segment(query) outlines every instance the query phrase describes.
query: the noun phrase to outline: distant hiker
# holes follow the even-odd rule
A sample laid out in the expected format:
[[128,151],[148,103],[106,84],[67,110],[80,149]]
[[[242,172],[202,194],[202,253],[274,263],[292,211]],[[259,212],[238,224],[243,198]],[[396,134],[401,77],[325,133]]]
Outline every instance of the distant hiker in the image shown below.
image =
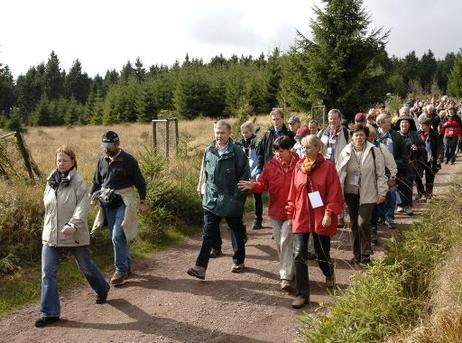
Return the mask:
[[300,127],[301,129],[302,124],[299,116],[295,114],[293,114],[288,120],[289,129],[295,134]]
[[137,234],[137,209],[138,203],[134,187],[138,190],[139,198],[139,212],[146,215],[149,209],[146,203],[146,184],[136,159],[131,155],[120,148],[119,136],[114,131],[108,131],[102,137],[101,146],[106,154],[98,160],[91,191],[92,199],[98,199],[100,209],[93,224],[92,233],[107,224],[114,248],[114,257],[115,271],[110,281],[114,285],[120,285],[128,278],[131,271],[131,261],[128,244]]
[[416,177],[420,177],[418,171],[420,172],[427,157],[427,153],[425,149],[425,144],[414,127],[415,124],[411,116],[400,116],[398,119],[396,124],[400,127],[399,131],[409,155],[409,171],[408,175],[401,177],[398,181],[398,188],[401,202],[397,209],[397,212],[404,212],[408,215],[413,215],[412,205],[413,207],[413,185]]
[[[258,167],[257,144],[257,138],[255,134],[255,130],[254,125],[251,121],[246,121],[240,128],[242,137],[240,141],[236,142],[241,146],[249,160],[250,175],[252,180],[256,180],[262,171]],[[252,228],[253,230],[257,230],[262,228],[263,214],[263,204],[262,197],[261,193],[253,193],[254,201],[254,207],[255,213],[254,224]]]
[[263,168],[273,157],[273,148],[272,144],[277,137],[283,136],[287,136],[291,139],[292,147],[295,143],[295,133],[290,130],[285,126],[284,121],[284,114],[281,108],[273,108],[270,114],[272,125],[265,133],[262,139],[259,143],[257,152],[258,156],[258,167],[261,173]]
[[458,140],[462,133],[462,123],[460,117],[457,115],[453,106],[449,106],[446,110],[447,115],[443,119],[442,125],[441,126],[443,135],[444,145],[444,152],[445,164],[452,163],[450,164],[455,164],[456,156],[456,151],[458,143]]
[[280,264],[279,271],[281,286],[281,290],[288,290],[292,289],[292,281],[294,276],[293,249],[293,241],[291,229],[288,224],[288,218],[285,209],[289,191],[289,187],[295,165],[299,158],[297,154],[291,150],[292,146],[292,142],[290,138],[286,136],[277,137],[273,144],[273,148],[275,152],[272,159],[265,166],[262,173],[257,181],[249,181],[241,180],[237,186],[242,190],[248,190],[261,193],[265,191],[269,191],[269,202],[268,215],[272,229]]
[[313,235],[314,247],[320,268],[326,279],[326,286],[330,288],[335,286],[335,272],[330,256],[331,237],[337,233],[337,218],[343,207],[343,198],[338,175],[335,166],[324,158],[322,154],[323,145],[320,139],[313,134],[302,138],[302,144],[305,148],[305,158],[299,161],[295,167],[290,185],[286,212],[293,235],[293,240],[296,292],[296,297],[292,303],[292,307],[300,308],[310,303],[309,275],[307,262],[308,258],[308,238]]
[[[441,168],[443,149],[443,142],[441,136],[431,127],[432,123],[431,118],[420,118],[420,129],[418,133],[425,145],[425,157],[423,162],[420,166],[420,169],[418,173],[420,177],[416,178],[418,192],[417,199],[425,198],[427,200],[431,198],[433,194],[433,188],[435,175]],[[425,185],[422,181],[425,176]]]
[[195,265],[186,271],[189,275],[200,279],[205,279],[206,271],[210,257],[211,249],[216,246],[219,235],[219,225],[221,220],[225,218],[230,229],[233,252],[233,264],[230,272],[239,273],[244,271],[245,249],[244,239],[245,235],[245,227],[243,223],[243,217],[245,198],[246,194],[238,189],[237,185],[240,180],[248,180],[250,176],[248,159],[241,147],[236,144],[230,137],[231,133],[231,126],[226,120],[219,120],[214,126],[215,140],[206,148],[201,169],[199,185],[204,213],[204,221],[202,243]]
[[42,235],[42,264],[40,317],[35,323],[35,327],[43,327],[60,320],[60,307],[57,280],[58,267],[64,250],[68,250],[72,253],[79,268],[92,288],[97,293],[96,304],[105,304],[110,287],[103,275],[92,260],[89,248],[90,240],[87,221],[90,200],[88,194],[87,184],[77,172],[77,162],[75,154],[68,146],[62,146],[56,152],[55,160],[56,168],[48,177],[44,195],[45,214]]

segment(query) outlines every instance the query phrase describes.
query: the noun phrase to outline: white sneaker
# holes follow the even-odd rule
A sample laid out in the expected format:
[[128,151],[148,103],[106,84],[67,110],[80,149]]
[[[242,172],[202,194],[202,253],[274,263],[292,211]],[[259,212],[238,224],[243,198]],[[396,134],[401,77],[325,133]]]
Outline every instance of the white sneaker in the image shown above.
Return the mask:
[[243,272],[245,267],[244,264],[238,264],[234,263],[231,269],[231,272],[235,273],[239,273]]
[[398,206],[396,210],[396,212],[401,213],[403,213],[405,211],[403,207],[399,206]]
[[290,291],[292,288],[291,282],[290,280],[282,279],[280,284],[281,290],[286,291]]

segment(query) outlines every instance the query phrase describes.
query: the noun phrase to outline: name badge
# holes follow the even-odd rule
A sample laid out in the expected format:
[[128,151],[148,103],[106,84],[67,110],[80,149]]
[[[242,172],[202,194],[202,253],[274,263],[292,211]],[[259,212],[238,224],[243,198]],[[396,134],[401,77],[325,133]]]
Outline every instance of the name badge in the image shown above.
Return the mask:
[[354,171],[356,172],[353,172],[350,184],[354,186],[359,187],[360,183],[360,179],[361,175],[359,171]]
[[321,197],[319,191],[315,191],[315,192],[308,193],[308,197],[312,208],[314,209],[315,208],[324,207],[323,202]]
[[330,159],[332,155],[332,147],[327,147],[326,152],[326,159]]

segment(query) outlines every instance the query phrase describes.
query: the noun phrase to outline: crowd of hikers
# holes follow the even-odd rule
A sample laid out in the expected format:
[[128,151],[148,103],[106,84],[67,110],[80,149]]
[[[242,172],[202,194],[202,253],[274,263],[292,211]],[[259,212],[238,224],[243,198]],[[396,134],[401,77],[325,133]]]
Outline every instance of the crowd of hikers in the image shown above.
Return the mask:
[[[395,113],[390,113],[384,105],[378,105],[365,113],[356,113],[353,124],[346,122],[339,109],[330,109],[326,127],[321,127],[315,119],[303,123],[299,115],[293,114],[285,123],[283,109],[275,108],[270,112],[271,125],[258,142],[255,124],[249,120],[240,126],[240,139],[232,140],[230,124],[224,120],[217,121],[214,126],[215,140],[207,147],[203,158],[198,187],[204,212],[204,221],[202,245],[194,266],[187,270],[188,275],[205,280],[209,259],[220,256],[222,243],[219,226],[221,220],[225,218],[230,229],[233,252],[231,271],[237,273],[245,271],[245,245],[247,234],[243,223],[244,205],[248,193],[253,193],[255,212],[253,231],[262,229],[262,192],[269,192],[268,217],[279,259],[280,289],[296,293],[291,307],[301,308],[310,302],[308,260],[316,260],[326,279],[326,288],[335,287],[335,271],[330,255],[331,239],[337,232],[337,228],[348,225],[351,230],[352,255],[351,264],[360,266],[371,263],[372,246],[378,244],[377,228],[380,224],[392,230],[396,228],[395,212],[413,216],[413,201],[427,201],[432,197],[435,176],[443,164],[454,164],[462,135],[461,125],[462,105],[445,95],[439,99],[409,100]],[[414,184],[417,190],[414,198]]]
[[[262,192],[269,193],[268,215],[279,260],[280,288],[286,291],[296,290],[292,307],[300,308],[310,303],[308,260],[317,260],[329,288],[335,287],[335,269],[330,257],[331,239],[348,220],[352,235],[352,265],[363,265],[371,262],[372,245],[378,243],[377,227],[380,223],[391,229],[396,229],[394,218],[395,211],[413,215],[413,200],[426,201],[432,197],[434,178],[443,163],[455,163],[457,150],[460,149],[462,105],[445,96],[439,99],[409,101],[395,114],[390,114],[384,106],[378,106],[365,113],[357,113],[349,126],[338,109],[328,111],[328,125],[322,128],[315,119],[302,123],[299,115],[292,115],[285,126],[283,109],[275,108],[270,112],[271,126],[257,143],[255,123],[249,121],[241,125],[241,138],[235,141],[231,138],[231,126],[225,119],[214,123],[215,140],[205,149],[197,190],[202,199],[204,225],[201,247],[194,265],[186,271],[191,276],[204,280],[209,260],[223,254],[219,224],[224,217],[230,229],[233,252],[232,273],[245,272],[247,231],[243,222],[244,206],[248,193],[253,193],[255,211],[254,230],[262,230],[263,218]],[[42,264],[40,318],[34,322],[36,327],[44,327],[60,320],[60,306],[57,281],[58,269],[64,250],[70,251],[96,295],[96,304],[105,304],[111,287],[123,284],[131,275],[131,259],[128,244],[137,234],[137,208],[142,215],[149,212],[146,196],[146,184],[136,159],[121,148],[118,134],[110,130],[102,136],[103,155],[97,162],[91,188],[77,172],[77,157],[69,146],[61,146],[54,155],[56,166],[47,179],[44,195],[45,215],[42,236]],[[114,249],[114,273],[108,283],[93,261],[89,250],[90,236],[105,225],[108,229]],[[90,234],[87,221],[90,203],[96,203],[99,209]],[[417,196],[413,199],[414,183],[417,187]]]

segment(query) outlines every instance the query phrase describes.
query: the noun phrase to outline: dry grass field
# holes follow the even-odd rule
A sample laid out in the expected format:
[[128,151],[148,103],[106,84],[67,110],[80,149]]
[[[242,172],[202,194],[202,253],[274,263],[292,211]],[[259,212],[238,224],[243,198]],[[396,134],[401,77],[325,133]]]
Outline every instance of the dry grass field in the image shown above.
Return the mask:
[[[77,155],[79,171],[88,181],[91,177],[97,160],[102,153],[100,147],[101,137],[103,133],[109,130],[113,130],[119,134],[122,148],[136,156],[141,151],[152,146],[152,127],[150,123],[128,123],[108,126],[55,127],[30,127],[24,136],[33,158],[43,173],[48,174],[54,167],[54,152],[61,145],[66,144],[72,146]],[[179,134],[182,147],[187,144],[188,149],[203,149],[213,138],[213,126],[214,120],[209,118],[199,118],[191,121],[179,121]],[[263,131],[270,123],[268,116],[258,116],[256,124],[261,126]],[[164,129],[159,125],[158,141],[162,141]],[[234,123],[235,119],[230,119],[230,124]],[[233,132],[233,138],[237,134]]]

